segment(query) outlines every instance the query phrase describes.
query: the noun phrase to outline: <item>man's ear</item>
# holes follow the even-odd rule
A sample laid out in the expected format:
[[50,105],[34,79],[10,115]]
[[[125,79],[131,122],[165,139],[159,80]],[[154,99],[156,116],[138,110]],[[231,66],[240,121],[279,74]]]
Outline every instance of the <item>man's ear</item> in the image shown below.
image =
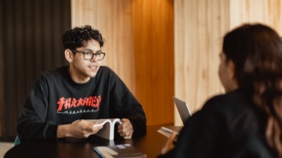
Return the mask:
[[73,61],[73,55],[74,55],[70,49],[65,49],[65,50],[64,54],[65,52],[65,57],[66,59],[69,63]]

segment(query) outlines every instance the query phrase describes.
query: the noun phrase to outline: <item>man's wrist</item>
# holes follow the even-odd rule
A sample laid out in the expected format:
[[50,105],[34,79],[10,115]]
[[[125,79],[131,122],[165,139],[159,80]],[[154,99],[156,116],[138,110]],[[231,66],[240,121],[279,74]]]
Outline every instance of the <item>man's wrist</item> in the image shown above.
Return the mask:
[[68,129],[69,125],[58,125],[57,132],[57,138],[61,138],[70,137],[69,130]]

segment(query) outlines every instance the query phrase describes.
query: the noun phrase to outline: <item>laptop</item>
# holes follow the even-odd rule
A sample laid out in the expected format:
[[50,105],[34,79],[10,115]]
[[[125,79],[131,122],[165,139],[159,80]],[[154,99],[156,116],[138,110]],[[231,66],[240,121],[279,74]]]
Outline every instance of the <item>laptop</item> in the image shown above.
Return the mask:
[[184,125],[185,122],[191,115],[190,111],[189,111],[187,103],[175,97],[173,97],[174,101],[174,102],[179,113],[181,119]]
[[[188,108],[187,103],[175,97],[173,97],[174,101],[175,104],[178,111],[180,115],[181,121],[182,119],[183,125],[184,125],[185,121],[191,116],[191,114]],[[182,128],[183,126],[162,126],[158,131],[160,133],[167,137],[170,137],[170,135],[172,132],[172,131],[176,132],[177,136],[178,134]]]

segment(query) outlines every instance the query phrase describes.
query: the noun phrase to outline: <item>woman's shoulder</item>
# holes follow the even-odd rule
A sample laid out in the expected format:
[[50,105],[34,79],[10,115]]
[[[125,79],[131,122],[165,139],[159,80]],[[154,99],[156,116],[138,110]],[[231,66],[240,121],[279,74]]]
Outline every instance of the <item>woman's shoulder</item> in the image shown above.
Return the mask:
[[236,126],[242,126],[237,123],[244,125],[242,124],[249,123],[245,121],[244,123],[243,123],[237,120],[245,120],[256,122],[258,121],[258,115],[257,110],[253,103],[252,102],[252,98],[248,92],[246,92],[239,90],[235,90],[237,91],[230,92],[225,94],[217,95],[211,98],[204,104],[203,108],[198,111],[194,114],[193,114],[191,118],[192,123],[194,119],[194,122],[201,122],[201,124],[219,124],[222,126],[226,126],[226,128],[231,129]]
[[241,119],[245,119],[247,118],[251,120],[256,120],[257,116],[256,108],[253,103],[252,100],[251,94],[247,92],[239,90],[237,90],[224,94],[218,95],[211,98],[205,103],[203,107],[199,112],[200,113],[204,114],[205,117],[207,117],[211,118],[215,116],[226,121],[233,121],[233,118]]
[[252,104],[252,100],[251,94],[246,91],[240,90],[234,90],[236,91],[229,92],[225,94],[223,94],[217,95],[213,97],[206,101],[206,102],[203,107],[204,108],[232,108],[232,107],[236,108],[238,107]]

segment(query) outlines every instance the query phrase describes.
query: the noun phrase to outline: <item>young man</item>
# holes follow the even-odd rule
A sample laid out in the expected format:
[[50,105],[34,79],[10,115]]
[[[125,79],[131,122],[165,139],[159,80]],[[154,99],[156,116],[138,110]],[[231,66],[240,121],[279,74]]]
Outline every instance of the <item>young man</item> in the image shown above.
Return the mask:
[[66,66],[50,71],[43,72],[37,79],[23,105],[17,124],[17,131],[21,142],[27,141],[33,139],[53,139],[69,137],[82,138],[86,138],[90,135],[97,133],[102,127],[97,126],[93,126],[96,122],[89,121],[86,119],[115,118],[120,118],[122,123],[118,127],[118,132],[120,136],[126,139],[130,139],[136,135],[143,135],[146,131],[146,117],[143,108],[119,77],[109,68],[105,66],[100,66],[101,62],[105,58],[105,53],[101,51],[104,41],[99,31],[91,28],[91,26],[86,26],[80,28],[76,27],[65,32],[62,38],[65,51],[64,52],[66,60],[69,62],[69,66]]

